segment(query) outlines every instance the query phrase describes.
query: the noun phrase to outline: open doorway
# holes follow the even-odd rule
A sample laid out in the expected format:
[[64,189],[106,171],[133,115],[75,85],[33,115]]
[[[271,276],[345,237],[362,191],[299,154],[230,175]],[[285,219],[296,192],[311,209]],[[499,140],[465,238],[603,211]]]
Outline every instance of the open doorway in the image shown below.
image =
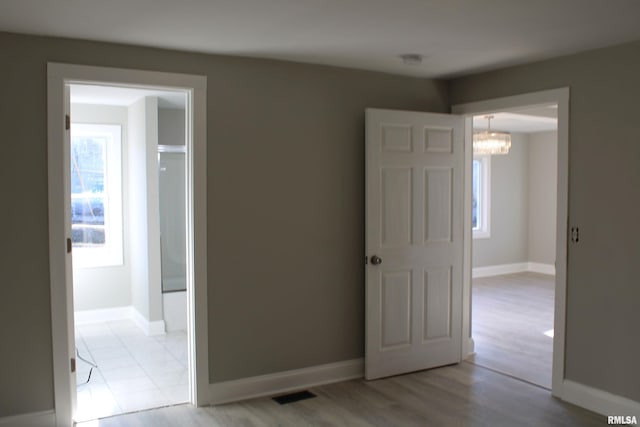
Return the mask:
[[555,278],[557,162],[557,104],[551,104],[508,111],[498,111],[473,117],[474,133],[483,132],[490,126],[492,131],[507,133],[510,137],[511,147],[498,154],[487,154],[474,150],[472,173],[472,321],[472,335],[475,345],[475,354],[466,359],[476,364],[551,390],[552,377]]
[[461,349],[461,356],[463,360],[475,353],[472,325],[472,199],[472,177],[473,151],[472,147],[473,117],[498,111],[515,112],[519,110],[553,105],[557,105],[557,184],[556,191],[557,197],[555,226],[556,230],[554,300],[552,363],[551,394],[557,397],[563,397],[565,383],[564,375],[567,275],[568,216],[569,172],[569,88],[559,88],[456,105],[452,106],[452,113],[465,115],[465,186],[465,214],[466,219],[464,227],[464,261],[462,326],[463,338]]
[[[147,372],[152,364],[159,365],[164,373],[173,371],[169,365],[186,367],[186,388],[181,378],[180,391],[160,391],[164,401],[142,406],[150,407],[182,402],[203,405],[208,403],[208,357],[206,263],[206,158],[206,78],[202,76],[48,63],[49,224],[52,330],[56,425],[70,425],[82,415],[78,410],[78,386],[101,370],[112,369],[112,380],[131,379],[137,376],[123,371],[125,360],[100,361],[92,357],[91,347],[80,333],[81,341],[76,342],[76,326],[107,321],[106,329],[112,335],[106,342],[122,344],[117,359],[126,351],[138,365],[137,373]],[[78,138],[89,159],[82,177],[75,190],[70,186],[72,170],[71,93],[74,86],[111,92],[102,102],[84,102],[98,105],[103,109],[115,107],[109,99],[120,90],[136,94],[136,100],[127,107],[125,133],[121,123],[100,123],[92,118],[78,125]],[[163,277],[161,242],[161,232],[172,234],[162,227],[162,168],[174,168],[175,162],[185,167],[177,173],[183,180],[172,187],[182,187],[184,193],[164,196],[184,214],[183,225],[174,217],[167,222],[181,228],[184,242],[174,239],[171,243],[174,257],[186,259],[182,268],[168,268],[183,277]],[[169,95],[178,95],[183,109],[177,113],[185,124],[177,140],[166,144],[159,143],[161,116]],[[82,281],[81,267],[91,278],[86,282],[95,288],[101,279],[111,283],[109,291],[120,289],[119,295],[111,293],[100,298],[96,288],[81,291],[74,286]],[[120,189],[122,222],[119,229],[116,221],[118,203],[109,192],[99,193],[104,183],[119,175],[121,181],[112,185]],[[110,149],[110,135],[120,135],[120,175],[98,160],[119,158]],[[181,315],[172,317],[164,290],[183,292]],[[87,270],[120,266],[120,281],[108,280],[108,274],[91,274]],[[176,327],[183,329],[182,337],[169,344],[166,334]],[[141,395],[140,384],[121,385],[121,389]],[[81,245],[88,249],[104,249],[98,256],[82,255]],[[179,155],[178,161],[162,162],[164,152]],[[171,381],[163,381],[150,379],[158,388],[172,386]],[[129,401],[118,407],[121,412],[136,410]],[[115,298],[129,297],[130,305],[114,303]],[[121,247],[108,247],[107,241],[117,243],[119,235],[122,241]],[[88,297],[95,306],[82,306],[83,297]],[[166,349],[173,361],[161,355],[160,348]],[[96,327],[85,335],[89,336],[106,327]],[[88,111],[81,113],[74,107],[76,120]],[[74,214],[87,221],[74,223]],[[176,289],[177,282],[183,282],[185,290]],[[137,338],[131,335],[141,331],[142,335]]]
[[71,84],[69,88],[71,105],[70,136],[70,177],[74,307],[77,378],[77,421],[81,421],[189,401],[189,374],[187,333],[186,258],[186,94],[182,92],[93,85]]

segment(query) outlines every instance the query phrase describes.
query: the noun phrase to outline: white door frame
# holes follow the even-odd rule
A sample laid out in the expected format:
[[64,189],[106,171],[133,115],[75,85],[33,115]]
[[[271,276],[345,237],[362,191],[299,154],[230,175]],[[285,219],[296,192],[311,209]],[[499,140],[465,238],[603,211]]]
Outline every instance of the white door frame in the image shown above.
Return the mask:
[[190,390],[190,402],[199,406],[209,404],[208,333],[207,306],[207,266],[206,167],[206,77],[193,75],[52,63],[47,63],[48,153],[49,234],[49,248],[54,388],[54,405],[57,427],[70,427],[73,423],[72,402],[73,394],[69,360],[75,356],[73,349],[76,345],[70,341],[74,334],[73,289],[70,253],[66,252],[66,239],[71,236],[69,204],[65,202],[69,173],[68,167],[69,140],[65,135],[65,116],[68,103],[65,94],[65,87],[69,84],[97,84],[105,86],[149,87],[184,91],[187,96],[187,116],[190,123],[187,139],[187,163],[189,172],[187,178],[187,221],[188,225],[187,246],[187,282]]
[[552,395],[561,398],[563,397],[565,347],[567,264],[567,252],[569,153],[569,87],[456,105],[452,106],[452,114],[466,115],[465,146],[465,219],[464,267],[463,286],[463,325],[462,358],[464,359],[474,351],[474,345],[471,334],[471,246],[472,242],[471,223],[472,116],[498,111],[511,110],[523,107],[554,104],[558,105],[557,184],[556,256],[555,297],[552,378]]

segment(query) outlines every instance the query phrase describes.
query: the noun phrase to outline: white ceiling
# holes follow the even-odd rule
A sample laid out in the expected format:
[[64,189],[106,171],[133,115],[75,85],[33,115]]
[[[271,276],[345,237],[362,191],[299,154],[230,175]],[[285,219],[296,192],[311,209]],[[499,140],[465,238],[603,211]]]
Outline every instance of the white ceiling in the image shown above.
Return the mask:
[[184,109],[186,100],[185,93],[177,91],[164,91],[149,89],[131,88],[108,86],[86,85],[72,84],[70,91],[70,99],[72,103],[100,105],[129,106],[143,97],[154,96],[158,98],[158,106],[161,108],[174,109]]
[[[640,39],[640,1],[635,0],[220,0],[55,0],[1,0],[0,5],[0,30],[4,31],[117,42],[211,53],[270,58],[357,68],[424,77],[451,77]],[[425,58],[421,65],[404,65],[398,56],[406,53],[422,54]]]
[[[554,106],[541,107],[519,110],[516,112],[497,112],[489,114],[494,117],[491,120],[491,129],[499,131],[514,133],[532,133],[548,131],[552,131],[557,129],[557,108]],[[487,129],[487,122],[486,115],[473,116],[474,130],[480,131]]]

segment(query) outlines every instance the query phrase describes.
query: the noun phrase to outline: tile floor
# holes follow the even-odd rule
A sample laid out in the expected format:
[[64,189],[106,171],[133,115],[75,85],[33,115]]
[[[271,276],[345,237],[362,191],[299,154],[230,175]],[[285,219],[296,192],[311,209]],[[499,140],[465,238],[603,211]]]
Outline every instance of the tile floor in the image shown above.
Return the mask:
[[185,331],[171,332],[165,335],[148,337],[132,320],[120,320],[101,323],[95,323],[76,326],[76,345],[80,356],[97,364],[99,368],[93,369],[89,383],[85,383],[89,375],[91,365],[77,358],[77,422],[146,409],[187,402],[188,396],[187,336]]

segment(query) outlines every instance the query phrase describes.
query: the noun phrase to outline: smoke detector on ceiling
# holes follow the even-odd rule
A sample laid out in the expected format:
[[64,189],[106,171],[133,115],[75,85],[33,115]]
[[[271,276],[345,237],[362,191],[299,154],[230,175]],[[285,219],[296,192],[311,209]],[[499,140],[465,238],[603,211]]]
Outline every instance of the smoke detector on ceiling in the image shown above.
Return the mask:
[[421,64],[423,60],[423,56],[419,54],[409,53],[408,54],[404,54],[400,55],[400,57],[405,65],[419,65]]

